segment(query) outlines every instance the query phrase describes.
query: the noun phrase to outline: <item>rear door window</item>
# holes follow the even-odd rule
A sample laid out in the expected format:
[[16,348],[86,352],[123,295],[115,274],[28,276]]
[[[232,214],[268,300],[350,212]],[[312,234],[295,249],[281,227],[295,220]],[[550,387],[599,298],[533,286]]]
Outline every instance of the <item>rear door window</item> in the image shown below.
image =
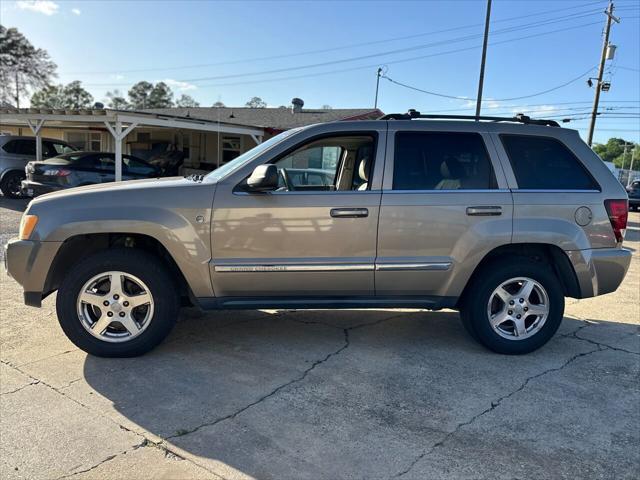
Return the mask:
[[500,137],[508,156],[518,184],[518,189],[547,190],[598,190],[599,187],[576,156],[561,142],[553,138],[536,136],[503,134]]
[[21,139],[23,140],[16,140],[16,153],[22,155],[31,156],[35,157],[36,153],[36,144],[35,139],[33,140]]
[[393,174],[393,190],[451,190],[494,189],[498,186],[482,136],[476,133],[452,132],[415,132],[397,132],[395,139],[395,148]]

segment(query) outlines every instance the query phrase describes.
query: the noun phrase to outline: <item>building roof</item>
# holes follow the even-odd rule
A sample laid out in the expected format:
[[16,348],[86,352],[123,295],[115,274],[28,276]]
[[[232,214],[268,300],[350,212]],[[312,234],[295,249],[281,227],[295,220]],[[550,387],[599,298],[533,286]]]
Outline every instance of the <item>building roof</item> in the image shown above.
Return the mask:
[[144,110],[153,113],[166,114],[205,120],[249,126],[255,126],[280,130],[284,130],[319,123],[343,120],[367,120],[376,119],[384,114],[378,109],[303,109],[299,112],[294,112],[289,108],[259,108],[237,107],[190,107],[188,108],[165,108]]

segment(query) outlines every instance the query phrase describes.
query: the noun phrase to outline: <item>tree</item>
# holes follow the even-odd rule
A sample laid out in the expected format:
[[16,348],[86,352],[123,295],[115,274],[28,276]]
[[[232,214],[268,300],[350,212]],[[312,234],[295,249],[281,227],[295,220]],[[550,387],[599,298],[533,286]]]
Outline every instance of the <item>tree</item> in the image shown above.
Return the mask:
[[83,88],[80,81],[74,81],[66,85],[50,85],[34,93],[31,98],[31,106],[38,108],[67,109],[72,109],[91,108],[93,105],[93,98],[91,94]]
[[127,110],[131,108],[130,104],[124,97],[120,91],[116,89],[112,92],[110,91],[105,94],[108,100],[108,107],[113,109],[122,110]]
[[327,104],[323,104],[325,105],[322,105],[322,109],[327,110],[331,110],[332,108],[332,106]]
[[190,96],[185,94],[182,94],[176,101],[176,106],[185,108],[186,107],[198,107],[201,105]]
[[225,106],[225,104],[221,101],[216,101],[212,106],[212,107],[219,108],[224,108]]
[[163,82],[158,82],[153,88],[149,94],[148,101],[148,108],[164,108],[173,106],[173,93],[170,88],[167,84]]
[[252,97],[245,105],[246,107],[253,108],[266,108],[267,104],[265,101],[264,101],[259,97]]
[[149,96],[154,87],[151,83],[145,81],[141,81],[132,86],[128,92],[129,102],[133,109],[142,109],[149,108],[148,103]]
[[[632,151],[636,150],[635,158],[637,159],[640,152],[640,146],[633,142],[627,141],[621,138],[610,138],[606,144],[595,144],[593,150],[601,157],[603,161],[609,162],[613,162],[616,167],[620,168],[624,165],[625,168],[629,168]],[[627,145],[627,152],[624,156],[625,144]]]
[[51,61],[47,52],[42,49],[37,49],[15,28],[6,28],[0,24],[0,101],[11,102],[18,108],[20,107],[20,98],[28,93],[30,89],[43,88],[49,85],[51,79],[56,76],[55,71],[57,67],[55,63]]
[[64,87],[63,91],[65,99],[70,108],[74,109],[87,108],[92,108],[94,100],[92,95],[82,87],[80,81],[73,81]]

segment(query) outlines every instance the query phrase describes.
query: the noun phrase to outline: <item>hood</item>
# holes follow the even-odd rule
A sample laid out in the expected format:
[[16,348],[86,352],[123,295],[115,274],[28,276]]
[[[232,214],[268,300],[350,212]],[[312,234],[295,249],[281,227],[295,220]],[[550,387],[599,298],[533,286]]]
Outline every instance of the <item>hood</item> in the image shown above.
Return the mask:
[[[144,194],[157,195],[161,198],[162,191],[166,190],[197,185],[205,182],[196,182],[183,177],[168,177],[166,178],[155,178],[115,182],[83,186],[54,192],[39,196],[32,200],[31,204],[35,205],[60,200],[60,201],[69,200],[81,202],[89,196],[102,196],[107,197],[115,195],[119,197]],[[207,181],[208,185],[216,182],[214,181]]]

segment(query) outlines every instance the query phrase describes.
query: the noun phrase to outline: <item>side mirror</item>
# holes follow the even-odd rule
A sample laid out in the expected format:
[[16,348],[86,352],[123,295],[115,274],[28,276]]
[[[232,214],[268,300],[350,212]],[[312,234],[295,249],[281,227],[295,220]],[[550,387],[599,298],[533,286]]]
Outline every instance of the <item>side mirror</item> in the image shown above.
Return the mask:
[[278,171],[276,165],[272,164],[265,164],[257,166],[247,180],[247,191],[260,192],[272,191],[278,189]]

